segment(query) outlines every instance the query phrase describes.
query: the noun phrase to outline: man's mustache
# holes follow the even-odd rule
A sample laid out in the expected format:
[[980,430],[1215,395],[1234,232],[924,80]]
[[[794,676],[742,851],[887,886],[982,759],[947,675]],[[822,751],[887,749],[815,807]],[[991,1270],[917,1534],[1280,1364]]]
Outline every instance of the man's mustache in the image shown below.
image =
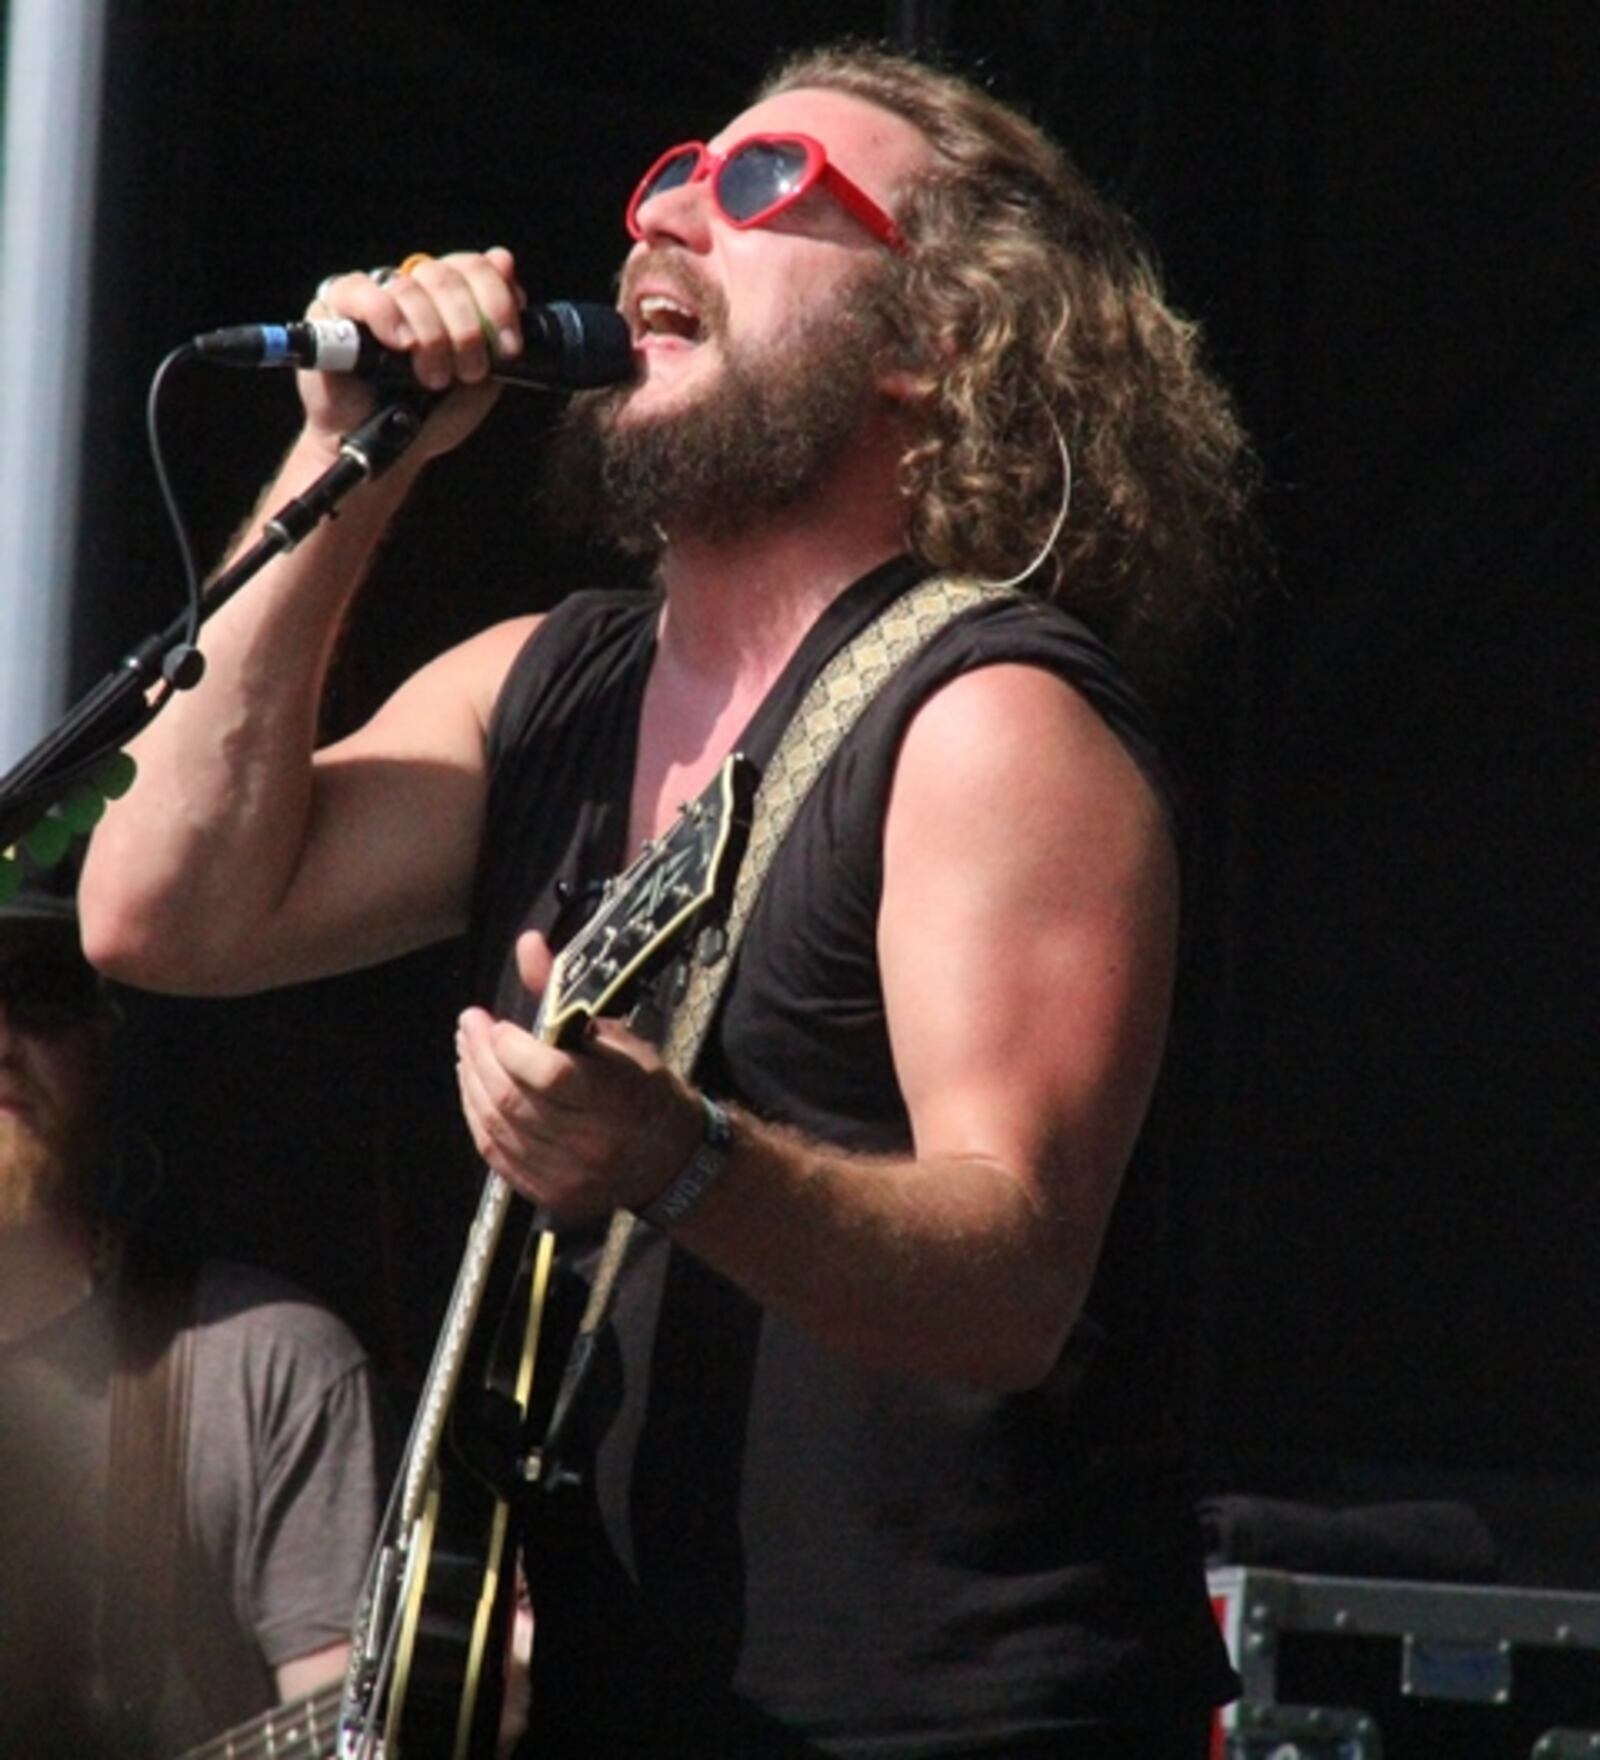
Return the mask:
[[631,258],[623,270],[620,294],[621,305],[625,311],[631,309],[637,287],[647,279],[691,308],[699,319],[702,337],[721,337],[726,330],[727,308],[723,293],[684,251],[670,247],[655,247]]

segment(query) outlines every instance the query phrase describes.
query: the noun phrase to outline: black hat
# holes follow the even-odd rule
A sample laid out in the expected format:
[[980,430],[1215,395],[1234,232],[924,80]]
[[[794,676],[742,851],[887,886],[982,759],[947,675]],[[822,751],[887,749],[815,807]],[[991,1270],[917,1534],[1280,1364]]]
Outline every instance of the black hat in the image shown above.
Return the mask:
[[[11,969],[6,992],[14,1018],[18,1018],[17,974],[24,969],[32,972],[35,991],[41,982],[46,987],[32,999],[35,1010],[42,999],[47,1013],[63,1023],[96,1017],[116,1019],[103,981],[83,953],[75,904],[75,864],[63,863],[48,869],[26,868],[21,884],[12,896],[0,902],[0,962]],[[49,975],[43,977],[37,969],[42,966]]]
[[81,953],[76,905],[76,863],[64,862],[48,869],[26,866],[20,884],[10,898],[0,898],[0,941],[48,940]]

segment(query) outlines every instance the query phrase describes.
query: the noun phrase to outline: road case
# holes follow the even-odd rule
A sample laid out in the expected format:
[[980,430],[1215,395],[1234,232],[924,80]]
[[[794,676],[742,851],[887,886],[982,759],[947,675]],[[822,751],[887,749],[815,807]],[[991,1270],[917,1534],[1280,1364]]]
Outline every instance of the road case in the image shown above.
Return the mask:
[[1336,1577],[1231,1565],[1208,1573],[1213,1605],[1244,1689],[1239,1700],[1219,1715],[1213,1760],[1574,1760],[1600,1760],[1600,1594]]

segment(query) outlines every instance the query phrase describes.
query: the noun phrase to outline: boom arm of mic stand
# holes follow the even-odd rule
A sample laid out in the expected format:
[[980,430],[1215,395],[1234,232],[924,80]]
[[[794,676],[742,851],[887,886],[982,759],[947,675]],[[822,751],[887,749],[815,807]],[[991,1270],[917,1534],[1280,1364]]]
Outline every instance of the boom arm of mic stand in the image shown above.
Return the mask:
[[[161,631],[144,639],[72,708],[57,726],[0,779],[0,859],[46,815],[65,789],[141,730],[155,714],[145,693],[161,679],[177,690],[193,687],[204,673],[204,660],[189,638],[189,617],[183,614]],[[295,547],[356,486],[383,473],[416,438],[437,397],[421,392],[394,398],[342,441],[339,458],[304,492],[266,519],[263,536],[219,575],[203,596],[199,615],[203,622],[277,555]]]

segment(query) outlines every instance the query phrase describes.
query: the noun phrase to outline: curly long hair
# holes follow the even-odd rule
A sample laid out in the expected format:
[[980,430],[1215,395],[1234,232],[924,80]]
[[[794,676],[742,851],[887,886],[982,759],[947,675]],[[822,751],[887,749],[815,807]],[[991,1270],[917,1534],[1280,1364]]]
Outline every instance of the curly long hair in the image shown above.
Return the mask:
[[[1203,617],[1226,602],[1255,477],[1252,457],[1229,395],[1201,362],[1198,328],[1166,304],[1157,269],[1130,220],[1099,195],[1056,144],[1023,116],[960,76],[876,47],[851,44],[806,52],[778,66],[759,94],[818,87],[854,95],[909,120],[933,146],[934,166],[905,189],[895,207],[910,250],[886,264],[879,296],[882,316],[922,392],[901,478],[913,551],[936,566],[1007,579],[1043,555],[1034,580],[1106,636],[1143,675],[1157,677]],[[1050,535],[1065,501],[1069,512],[1052,544]]]

